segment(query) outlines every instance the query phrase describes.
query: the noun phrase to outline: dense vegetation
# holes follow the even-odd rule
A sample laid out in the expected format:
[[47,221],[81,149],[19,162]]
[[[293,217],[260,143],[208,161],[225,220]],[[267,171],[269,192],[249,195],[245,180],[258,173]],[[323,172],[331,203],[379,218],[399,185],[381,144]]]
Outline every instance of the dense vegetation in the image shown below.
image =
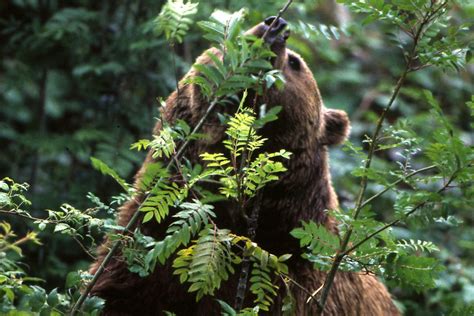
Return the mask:
[[[176,81],[189,69],[195,57],[212,44],[227,48],[230,58],[216,69],[200,69],[204,75],[198,83],[212,103],[244,89],[282,83],[279,73],[271,70],[265,62],[268,52],[260,42],[247,43],[240,31],[278,13],[287,1],[247,1],[245,19],[240,10],[230,21],[235,30],[208,18],[216,7],[234,13],[242,7],[242,1],[208,1],[177,10],[158,1],[62,1],[9,1],[1,4],[0,137],[2,148],[0,163],[0,183],[1,234],[0,293],[0,313],[14,314],[17,310],[66,313],[79,296],[78,287],[92,277],[79,271],[87,269],[96,244],[100,243],[103,233],[121,229],[113,221],[115,210],[133,191],[128,184],[145,156],[133,149],[153,148],[157,156],[170,157],[193,133],[184,121],[150,140],[160,103],[176,86]],[[300,53],[313,70],[327,107],[346,109],[352,120],[351,142],[331,152],[331,170],[342,208],[334,211],[342,226],[343,244],[312,223],[305,223],[291,233],[309,250],[305,256],[319,269],[369,270],[382,276],[407,315],[473,314],[474,283],[473,240],[474,167],[473,96],[472,26],[466,23],[474,19],[474,6],[468,2],[402,1],[341,1],[341,5],[330,1],[294,1],[284,14],[293,29],[288,45]],[[199,296],[212,294],[222,280],[211,277],[204,282],[193,281],[186,267],[196,249],[206,252],[207,234],[214,214],[211,205],[215,195],[201,201],[184,200],[192,186],[208,176],[221,182],[221,195],[240,203],[256,196],[258,189],[278,176],[290,154],[284,151],[254,157],[245,170],[220,168],[262,146],[257,127],[277,117],[277,110],[258,120],[251,109],[242,108],[233,118],[223,117],[228,126],[227,153],[202,155],[209,168],[186,166],[184,173],[191,174],[187,187],[152,179],[166,178],[166,166],[155,166],[143,190],[152,192],[150,205],[144,205],[144,220],[159,220],[168,215],[168,207],[183,200],[165,239],[157,242],[137,232],[132,239],[123,240],[125,258],[133,271],[143,275],[180,248],[177,272]],[[273,288],[266,281],[270,272],[284,275],[286,255],[278,258],[251,244],[246,238],[220,229],[218,242],[224,263],[220,271],[231,274],[246,257],[261,265],[253,265],[252,275],[258,277],[253,290],[260,299],[255,305],[263,311],[271,300]],[[259,76],[236,80],[233,85],[222,79],[251,58]],[[83,312],[96,313],[102,302],[94,297],[85,302]],[[245,248],[245,256],[234,252],[229,243]],[[222,301],[223,309],[232,314],[232,308]],[[176,15],[185,19],[176,25]],[[248,74],[256,70],[241,68]],[[112,177],[103,177],[97,170]]]

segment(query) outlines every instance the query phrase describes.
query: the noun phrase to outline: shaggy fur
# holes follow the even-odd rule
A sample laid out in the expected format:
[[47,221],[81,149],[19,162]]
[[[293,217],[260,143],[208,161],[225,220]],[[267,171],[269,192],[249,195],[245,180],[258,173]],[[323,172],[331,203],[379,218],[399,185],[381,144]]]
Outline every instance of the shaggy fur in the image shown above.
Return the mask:
[[[321,96],[312,74],[301,57],[286,47],[284,39],[272,44],[272,49],[277,55],[273,62],[275,67],[282,70],[287,82],[283,90],[270,89],[262,102],[269,107],[277,105],[284,106],[278,121],[266,125],[261,133],[269,139],[265,151],[274,151],[284,148],[294,153],[287,165],[288,170],[278,181],[267,186],[263,191],[260,214],[255,241],[263,248],[277,255],[292,253],[294,257],[288,262],[290,274],[297,282],[312,292],[321,286],[325,278],[325,273],[313,269],[311,264],[300,258],[301,250],[296,240],[288,233],[303,221],[312,220],[323,225],[337,235],[337,228],[334,219],[329,217],[326,210],[338,208],[337,197],[332,186],[328,165],[327,146],[340,143],[348,136],[349,122],[346,112],[326,109],[323,105]],[[219,315],[219,308],[213,299],[205,298],[196,303],[194,295],[187,292],[188,284],[181,285],[177,277],[172,275],[170,264],[159,266],[153,274],[145,278],[141,278],[127,270],[125,263],[117,256],[112,261],[93,289],[93,294],[106,299],[105,315],[161,315],[163,310],[173,311],[179,315]],[[323,315],[399,315],[386,288],[374,276],[366,274],[338,272]],[[178,119],[183,119],[193,127],[203,115],[208,105],[202,98],[198,87],[191,85],[181,85],[179,99],[176,91],[169,97],[162,113],[163,119],[171,123]],[[206,122],[201,131],[210,135],[209,139],[194,142],[186,151],[185,156],[195,163],[200,162],[199,154],[205,151],[214,152],[221,150],[225,127],[220,124],[215,113]],[[245,234],[244,226],[233,213],[230,203],[220,203],[216,205],[219,226],[230,228],[238,233]],[[295,299],[296,315],[316,315],[316,304],[307,303],[308,295],[293,285],[290,289]],[[126,225],[137,209],[142,197],[137,197],[135,201],[130,201],[121,208],[118,220],[120,225]],[[234,302],[237,276],[223,284],[222,288],[216,296],[230,303]],[[142,225],[141,229],[146,233],[157,238],[163,238],[167,223]],[[280,315],[285,286],[280,282],[280,291],[270,315]],[[96,271],[107,250],[107,243],[99,249],[99,259],[90,269],[91,274]],[[248,32],[261,37],[267,26],[263,22]],[[211,62],[206,53],[197,58],[197,63],[207,64]],[[150,154],[136,177],[138,181],[151,159]],[[231,112],[236,109],[225,107],[217,110]],[[191,70],[185,77],[197,75],[195,70]],[[158,123],[153,132],[159,133],[161,127]],[[247,297],[247,306],[251,306],[252,297]]]

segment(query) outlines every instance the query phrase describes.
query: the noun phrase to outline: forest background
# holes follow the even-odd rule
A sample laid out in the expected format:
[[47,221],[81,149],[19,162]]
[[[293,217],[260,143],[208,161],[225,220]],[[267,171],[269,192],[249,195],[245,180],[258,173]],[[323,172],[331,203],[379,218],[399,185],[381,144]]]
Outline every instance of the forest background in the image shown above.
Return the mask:
[[[0,3],[0,144],[0,178],[7,177],[31,184],[27,197],[32,201],[31,214],[42,218],[45,209],[59,209],[63,203],[69,203],[79,209],[86,209],[95,197],[108,202],[122,190],[112,179],[103,176],[91,166],[90,157],[96,157],[114,168],[120,176],[130,181],[144,159],[144,154],[130,151],[130,145],[139,139],[148,138],[158,115],[159,98],[166,98],[176,87],[175,78],[185,74],[196,58],[209,44],[196,24],[192,25],[184,40],[171,49],[166,39],[153,33],[154,19],[163,7],[164,1],[94,1],[15,0]],[[327,107],[342,109],[349,113],[352,124],[351,141],[360,146],[390,97],[392,88],[405,63],[402,51],[397,47],[398,35],[382,21],[363,21],[366,17],[332,1],[295,1],[284,15],[293,30],[287,45],[302,55],[314,74]],[[474,213],[472,200],[459,201],[454,209],[450,203],[441,218],[429,221],[422,228],[396,227],[393,232],[400,238],[433,241],[440,249],[432,254],[446,267],[436,279],[436,287],[426,291],[406,290],[395,285],[390,289],[408,315],[439,315],[450,312],[454,306],[473,304],[474,298]],[[452,67],[427,67],[411,74],[387,117],[388,125],[402,124],[403,119],[410,118],[412,128],[422,137],[432,114],[430,104],[421,100],[423,88],[430,90],[439,103],[444,114],[458,130],[466,146],[474,145],[470,109],[466,105],[473,92],[474,65],[470,46],[463,65],[453,63]],[[70,271],[86,270],[92,259],[73,238],[48,228],[39,233],[40,246],[30,243],[22,244],[24,268],[29,275],[43,279],[42,285],[48,292],[56,288],[64,289],[66,276]],[[342,207],[351,208],[356,198],[360,181],[350,173],[360,162],[340,147],[331,149],[331,173]],[[249,27],[278,12],[286,2],[254,0],[243,1],[201,1],[195,20],[207,19],[216,8],[231,12],[248,7],[246,23]],[[460,1],[450,8],[450,17],[457,25],[474,20],[474,3]],[[0,221],[8,221],[20,237],[35,229],[33,222],[0,213]],[[396,195],[386,194],[373,205],[381,219],[390,218]],[[401,149],[395,147],[376,156],[374,163],[381,169],[400,159]],[[471,25],[462,41],[474,43],[474,33]],[[374,195],[380,190],[380,184],[372,183],[367,190]],[[451,202],[458,198],[455,192],[450,195]],[[90,240],[80,240],[82,244],[91,245]]]

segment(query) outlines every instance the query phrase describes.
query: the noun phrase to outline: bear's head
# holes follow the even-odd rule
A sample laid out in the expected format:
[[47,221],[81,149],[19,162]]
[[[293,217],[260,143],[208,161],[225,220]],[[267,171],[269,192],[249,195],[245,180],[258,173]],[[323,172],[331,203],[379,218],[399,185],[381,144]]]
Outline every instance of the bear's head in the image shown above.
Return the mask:
[[290,35],[290,31],[286,30],[287,22],[281,18],[274,22],[277,17],[269,17],[263,22],[250,29],[246,33],[261,37],[265,35],[265,40],[277,56],[272,60],[274,68],[282,71],[286,82],[283,90],[271,89],[266,96],[265,101],[269,107],[279,105],[284,108],[279,115],[280,119],[272,126],[271,135],[280,139],[288,149],[308,146],[304,143],[308,136],[320,145],[332,145],[342,143],[348,135],[350,124],[347,115],[344,111],[327,109],[324,107],[319,89],[311,71],[300,55],[286,47],[286,42]]
[[[267,91],[258,104],[266,104],[268,109],[274,106],[282,106],[282,111],[278,114],[279,120],[266,125],[262,132],[269,140],[269,145],[275,149],[284,148],[294,152],[315,148],[323,148],[327,145],[339,144],[344,141],[349,132],[350,124],[347,115],[344,111],[327,109],[324,107],[319,89],[311,71],[301,56],[285,46],[290,33],[286,30],[287,22],[280,17],[274,24],[275,17],[269,17],[245,33],[259,37],[265,36],[265,40],[269,45],[276,56],[271,60],[275,69],[281,70],[286,82],[283,89],[271,88]],[[180,84],[179,95],[176,90],[167,100],[167,105],[162,113],[165,121],[173,122],[177,119],[182,119],[194,126],[204,114],[209,105],[207,100],[203,98],[197,85],[186,84],[184,79]],[[220,124],[217,115],[209,117],[202,131],[211,136],[199,149],[207,151],[206,146],[220,143],[225,135],[225,127]],[[222,59],[222,53],[214,47],[197,57],[196,64],[214,64],[207,53],[211,53]],[[201,74],[193,67],[183,79]],[[159,133],[162,124],[156,124],[155,133]],[[223,107],[217,111],[229,112],[229,108]],[[190,150],[196,152],[195,148]]]

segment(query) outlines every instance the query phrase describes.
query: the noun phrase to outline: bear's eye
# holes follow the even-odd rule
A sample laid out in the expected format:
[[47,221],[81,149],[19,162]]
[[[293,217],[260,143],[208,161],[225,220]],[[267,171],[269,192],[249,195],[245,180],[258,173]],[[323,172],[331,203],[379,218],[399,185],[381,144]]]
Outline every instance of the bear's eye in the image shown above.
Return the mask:
[[300,62],[298,58],[297,57],[290,54],[288,54],[288,62],[290,66],[293,70],[298,71],[300,70]]

